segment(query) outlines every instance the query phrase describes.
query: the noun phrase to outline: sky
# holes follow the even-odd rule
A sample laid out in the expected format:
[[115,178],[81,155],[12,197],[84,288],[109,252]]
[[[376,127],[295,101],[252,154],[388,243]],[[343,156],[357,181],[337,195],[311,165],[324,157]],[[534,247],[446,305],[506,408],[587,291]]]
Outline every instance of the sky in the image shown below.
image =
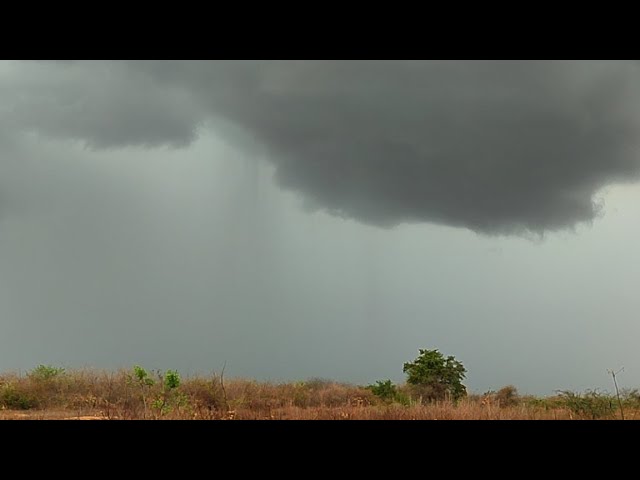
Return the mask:
[[634,341],[639,338],[640,228],[640,64],[636,61],[0,61],[0,370],[27,370],[41,363],[72,367],[125,368],[135,364],[192,374],[218,372],[226,362],[225,375],[275,381],[321,378],[364,384],[387,378],[403,382],[402,364],[415,358],[419,348],[437,349],[462,361],[467,369],[466,386],[478,393],[513,383],[521,392],[546,395],[558,390],[612,389],[607,370],[625,368],[618,378],[622,387],[640,387],[640,354]]

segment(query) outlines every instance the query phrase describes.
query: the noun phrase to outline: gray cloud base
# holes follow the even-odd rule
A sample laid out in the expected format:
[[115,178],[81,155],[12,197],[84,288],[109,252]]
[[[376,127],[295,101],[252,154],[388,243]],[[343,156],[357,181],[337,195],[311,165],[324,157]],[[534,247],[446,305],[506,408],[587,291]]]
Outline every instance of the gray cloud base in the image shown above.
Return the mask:
[[59,64],[36,63],[22,64],[3,83],[3,97],[10,97],[10,115],[0,121],[16,129],[27,129],[57,137],[84,140],[91,148],[109,148],[135,145],[180,147],[190,143],[199,124],[212,117],[240,128],[245,137],[234,137],[235,142],[264,148],[275,167],[279,185],[300,192],[310,206],[367,223],[386,227],[406,222],[430,222],[469,228],[486,234],[537,233],[565,228],[593,219],[599,210],[593,198],[598,189],[610,183],[635,179],[639,173],[640,77],[637,63],[627,61],[256,61],[150,62],[78,62]]

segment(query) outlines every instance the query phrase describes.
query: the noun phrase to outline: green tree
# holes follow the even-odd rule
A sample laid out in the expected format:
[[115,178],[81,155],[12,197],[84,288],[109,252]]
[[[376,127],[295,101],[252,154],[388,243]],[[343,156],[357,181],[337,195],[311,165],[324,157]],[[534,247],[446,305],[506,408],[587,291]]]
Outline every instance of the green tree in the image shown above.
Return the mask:
[[454,401],[466,396],[466,388],[462,383],[465,377],[466,370],[462,363],[458,361],[452,356],[445,357],[437,350],[419,349],[419,355],[413,362],[405,363],[402,371],[408,375],[407,383],[414,386],[415,391],[428,400],[440,400],[450,398]]

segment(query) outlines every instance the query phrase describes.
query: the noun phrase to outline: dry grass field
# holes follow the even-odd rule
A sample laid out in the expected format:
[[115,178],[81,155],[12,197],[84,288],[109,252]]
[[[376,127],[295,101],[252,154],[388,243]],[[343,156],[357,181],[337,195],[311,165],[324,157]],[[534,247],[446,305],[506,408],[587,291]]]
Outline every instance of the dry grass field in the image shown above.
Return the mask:
[[[218,375],[188,378],[140,370],[111,372],[86,370],[68,372],[50,367],[40,367],[24,375],[12,374],[0,375],[0,419],[76,419],[81,420],[124,419],[271,420],[538,420],[621,419],[621,412],[616,397],[594,392],[579,395],[567,392],[554,397],[540,398],[519,396],[513,386],[481,395],[469,395],[456,403],[445,401],[427,402],[414,395],[408,386],[399,386],[400,401],[379,398],[370,388],[316,379],[304,382],[270,383],[241,379],[225,379]],[[626,419],[640,419],[640,404],[636,390],[623,394],[623,413]]]

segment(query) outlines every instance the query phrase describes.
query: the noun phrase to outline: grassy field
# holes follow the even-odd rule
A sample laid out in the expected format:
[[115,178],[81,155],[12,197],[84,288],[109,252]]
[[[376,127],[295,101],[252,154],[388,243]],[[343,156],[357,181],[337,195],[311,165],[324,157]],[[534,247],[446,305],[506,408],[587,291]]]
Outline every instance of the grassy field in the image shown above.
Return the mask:
[[488,392],[482,395],[469,395],[456,403],[446,401],[426,402],[407,385],[399,386],[395,398],[380,398],[370,388],[316,379],[307,381],[275,384],[242,379],[227,379],[215,374],[208,377],[181,378],[176,372],[147,372],[143,369],[113,372],[87,370],[71,371],[45,366],[41,366],[24,375],[11,374],[0,375],[0,419],[187,419],[220,420],[264,419],[287,420],[317,419],[328,420],[491,420],[622,419],[640,419],[640,396],[636,390],[623,392],[620,404],[615,396],[597,392],[574,393],[564,392],[554,397],[540,398],[519,395],[514,387],[508,386],[496,392]]

